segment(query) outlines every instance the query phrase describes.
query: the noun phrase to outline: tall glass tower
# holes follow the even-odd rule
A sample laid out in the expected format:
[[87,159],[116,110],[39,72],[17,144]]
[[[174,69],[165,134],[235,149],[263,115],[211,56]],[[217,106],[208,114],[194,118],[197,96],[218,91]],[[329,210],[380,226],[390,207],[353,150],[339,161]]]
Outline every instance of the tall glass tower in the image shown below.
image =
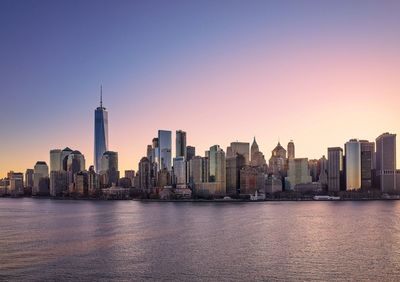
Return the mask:
[[102,103],[102,86],[100,92],[100,106],[95,111],[95,117],[94,148],[94,159],[95,171],[98,173],[101,169],[101,160],[103,155],[108,149],[108,113]]

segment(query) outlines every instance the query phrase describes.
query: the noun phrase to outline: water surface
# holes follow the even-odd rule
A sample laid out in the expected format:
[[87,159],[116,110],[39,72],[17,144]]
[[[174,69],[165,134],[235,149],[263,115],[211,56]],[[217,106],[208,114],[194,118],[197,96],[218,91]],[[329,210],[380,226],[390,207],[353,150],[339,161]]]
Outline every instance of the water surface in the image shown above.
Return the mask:
[[1,198],[0,203],[0,280],[22,280],[26,281],[61,280],[75,281],[79,280],[118,281],[137,280],[203,281],[306,280],[353,280],[392,281],[400,280],[400,201],[340,202],[279,202],[245,203],[140,202],[132,201],[86,201],[35,199],[13,199]]

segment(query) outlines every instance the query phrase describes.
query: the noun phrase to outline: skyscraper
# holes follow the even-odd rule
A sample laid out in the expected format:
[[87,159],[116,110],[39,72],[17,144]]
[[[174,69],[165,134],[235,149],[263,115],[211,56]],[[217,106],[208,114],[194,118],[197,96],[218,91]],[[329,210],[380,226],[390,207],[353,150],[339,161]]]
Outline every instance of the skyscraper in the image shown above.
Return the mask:
[[287,189],[294,190],[296,185],[300,184],[311,183],[312,179],[308,165],[308,159],[306,158],[291,158],[289,159],[288,168],[288,176],[284,179],[288,182],[288,186],[289,187],[285,186],[285,190]]
[[67,158],[67,171],[72,172],[72,174],[79,173],[77,172],[81,171],[85,170],[85,158],[83,154],[82,155],[80,151],[75,150],[70,153]]
[[345,147],[346,171],[346,190],[357,190],[361,188],[361,149],[360,142],[356,139],[351,139],[350,141],[346,142]]
[[158,142],[159,148],[158,146],[159,152],[159,164],[158,169],[161,170],[165,168],[169,171],[171,171],[172,164],[171,163],[172,159],[171,158],[171,131],[163,130],[159,130],[158,133]]
[[43,161],[39,161],[35,164],[34,169],[33,184],[32,193],[33,195],[37,195],[41,194],[42,195],[47,194],[49,191],[48,179],[49,175],[49,170],[47,164]]
[[196,153],[195,148],[194,146],[187,146],[186,148],[186,152],[187,156],[186,154],[187,161],[189,161],[194,157]]
[[94,159],[95,171],[98,172],[101,170],[101,159],[103,155],[108,149],[108,113],[102,103],[102,88],[101,86],[100,101],[100,105],[95,111],[95,118],[94,149]]
[[272,174],[276,175],[285,174],[287,157],[286,159],[286,151],[281,145],[279,141],[277,145],[273,150],[269,162],[269,168]]
[[109,151],[105,151],[103,155],[101,161],[101,169],[100,174],[106,177],[105,181],[102,183],[109,187],[114,183],[115,184],[117,183],[119,178],[118,163],[118,154],[117,152]]
[[215,145],[211,147],[210,148],[209,155],[210,171],[210,175],[209,182],[215,182],[216,184],[215,189],[215,193],[221,195],[225,195],[226,193],[226,165],[225,152],[218,146],[220,145]]
[[177,130],[176,133],[176,158],[181,157],[185,157],[185,160],[187,156],[186,145],[186,132],[181,130]]
[[[247,165],[249,164],[250,158],[250,144],[247,142],[232,142],[229,147],[230,147],[231,152],[229,156],[229,157],[236,156],[236,154],[240,154],[244,156],[246,164]],[[227,150],[228,152],[228,149]]]
[[243,156],[239,154],[238,153],[235,157],[226,158],[226,186],[227,194],[230,195],[235,195],[239,193],[240,187],[240,171],[245,165],[245,160]]
[[27,169],[25,175],[25,187],[29,187],[32,188],[33,186],[34,180],[33,182],[34,170],[32,169]]
[[62,170],[62,151],[59,149],[54,149],[50,151],[50,171],[58,171]]
[[252,144],[251,147],[251,166],[262,166],[266,164],[265,158],[263,154],[259,149],[259,147],[256,141],[255,136]]
[[340,190],[341,176],[343,168],[343,152],[342,148],[338,147],[330,147],[332,148],[328,148],[328,162],[327,166],[328,172],[328,191],[335,192],[341,191]]
[[392,192],[396,190],[396,134],[385,133],[376,138],[376,173],[379,187],[382,192]]
[[295,157],[295,146],[293,140],[290,140],[290,141],[287,146],[288,159],[294,159]]
[[370,189],[372,186],[372,172],[374,164],[375,147],[375,143],[373,142],[369,142],[365,140],[360,140],[361,148],[361,187],[364,189]]
[[174,185],[175,183],[177,187],[182,188],[186,188],[187,181],[186,172],[186,161],[184,157],[185,156],[181,156],[173,159],[174,180]]

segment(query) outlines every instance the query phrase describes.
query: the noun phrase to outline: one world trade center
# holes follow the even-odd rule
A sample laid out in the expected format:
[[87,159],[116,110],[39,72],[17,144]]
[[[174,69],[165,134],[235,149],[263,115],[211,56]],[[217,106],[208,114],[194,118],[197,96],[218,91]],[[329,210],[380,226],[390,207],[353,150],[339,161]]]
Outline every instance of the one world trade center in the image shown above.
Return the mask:
[[94,160],[95,170],[98,174],[101,170],[101,160],[103,155],[108,149],[108,113],[103,105],[102,100],[102,86],[100,92],[100,106],[96,108],[95,113],[95,121],[94,128],[95,126],[94,139]]

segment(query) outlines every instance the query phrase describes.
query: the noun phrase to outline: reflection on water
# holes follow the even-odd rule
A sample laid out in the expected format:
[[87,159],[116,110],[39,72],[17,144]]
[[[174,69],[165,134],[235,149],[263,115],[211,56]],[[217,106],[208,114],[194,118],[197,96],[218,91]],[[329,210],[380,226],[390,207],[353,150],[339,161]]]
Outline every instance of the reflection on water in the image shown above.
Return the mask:
[[357,202],[289,202],[245,203],[147,203],[128,201],[64,201],[28,199],[0,199],[0,280],[121,280],[167,280],[196,281],[246,280],[371,280],[376,281],[400,279],[400,202],[393,201]]

